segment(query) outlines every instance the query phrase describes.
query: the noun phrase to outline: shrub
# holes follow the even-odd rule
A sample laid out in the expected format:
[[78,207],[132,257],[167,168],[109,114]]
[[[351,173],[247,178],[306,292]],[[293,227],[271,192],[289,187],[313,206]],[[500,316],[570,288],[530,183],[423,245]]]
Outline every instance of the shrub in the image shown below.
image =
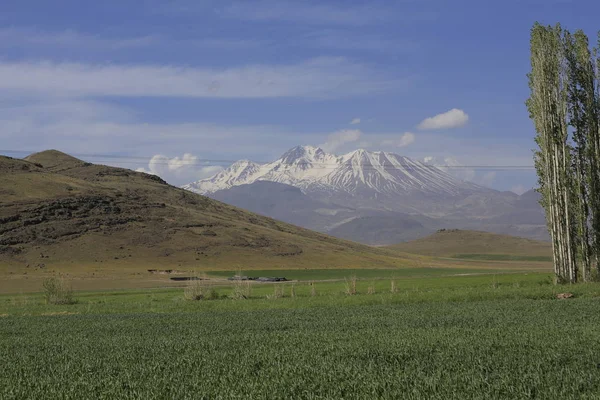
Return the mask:
[[211,287],[206,291],[206,293],[205,298],[209,300],[216,300],[220,298],[219,294],[216,289],[217,288]]
[[375,289],[375,285],[373,281],[369,287],[368,286],[367,293],[370,294],[375,294],[376,290]]
[[[599,274],[597,269],[593,268],[595,269],[592,269],[589,279],[592,282],[600,282],[600,274]],[[556,276],[555,278],[554,277],[556,283]]]
[[235,281],[233,290],[231,296],[232,299],[237,300],[247,299],[250,298],[251,294],[251,286],[250,281]]
[[356,295],[357,293],[357,278],[354,274],[348,279],[346,279],[345,289],[345,293],[348,295]]
[[272,295],[267,295],[267,298],[270,299],[278,299],[284,297],[284,288],[282,285],[276,284],[274,286],[274,291]]
[[44,280],[43,285],[45,299],[47,304],[63,305],[68,304],[72,304],[76,303],[71,285],[64,279],[56,277],[52,277]]
[[499,285],[499,283],[496,278],[496,277],[495,273],[493,276],[493,280],[491,286],[494,289],[498,289]]
[[197,280],[190,280],[188,284],[184,290],[184,298],[187,300],[191,300],[196,301],[204,299],[204,293],[205,289],[201,281]]

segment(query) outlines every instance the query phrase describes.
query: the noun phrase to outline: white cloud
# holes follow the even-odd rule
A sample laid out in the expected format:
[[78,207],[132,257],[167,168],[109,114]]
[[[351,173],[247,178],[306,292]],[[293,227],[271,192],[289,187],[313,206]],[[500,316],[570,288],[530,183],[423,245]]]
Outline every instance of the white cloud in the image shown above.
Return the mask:
[[355,118],[350,121],[351,126],[352,125],[356,125],[361,123],[361,119],[359,118]]
[[433,117],[428,118],[424,120],[418,125],[418,129],[423,130],[430,130],[445,129],[456,128],[464,126],[469,121],[469,117],[463,110],[457,109],[453,109],[451,110],[437,115]]
[[462,180],[469,181],[473,181],[476,176],[476,171],[470,168],[466,168],[456,159],[452,157],[448,157],[440,158],[432,156],[423,157],[423,161],[425,164],[434,166],[455,177]]
[[[193,154],[215,159],[271,157],[311,136],[301,132],[287,132],[285,128],[265,125],[220,125],[200,122],[170,123],[147,122],[134,112],[125,107],[119,107],[96,101],[52,99],[37,100],[25,99],[12,101],[13,106],[6,106],[0,93],[0,141],[4,150],[38,151],[54,148],[73,154],[121,154],[147,157],[153,154],[178,154],[183,149]],[[130,168],[147,167],[146,162],[138,160],[95,157],[88,161]],[[322,135],[313,134],[311,139],[315,144]]]
[[100,65],[75,63],[27,62],[13,63],[0,61],[0,90],[10,94],[23,94],[62,97],[133,96],[176,97],[248,98],[297,97],[320,98],[349,96],[384,91],[398,86],[402,82],[380,79],[377,73],[362,65],[354,64],[343,58],[322,57],[293,65],[252,65],[225,69],[148,65]]
[[170,183],[178,185],[192,182],[197,180],[206,178],[214,175],[223,169],[223,167],[211,165],[207,166],[201,162],[199,158],[189,153],[185,153],[182,157],[176,157],[170,158],[166,156],[158,154],[152,157],[149,162],[147,168],[138,168],[137,171],[157,175]]
[[359,140],[362,134],[361,130],[341,130],[328,135],[326,143],[319,146],[324,150],[329,152],[333,152],[348,143],[355,142]]
[[406,132],[397,138],[389,139],[382,141],[381,145],[386,146],[391,146],[398,147],[400,148],[405,147],[415,142],[415,138],[416,138],[415,134],[414,134],[410,132]]
[[369,141],[364,140],[359,142],[356,145],[357,148],[362,149],[370,149],[373,145],[373,143]]
[[466,166],[453,157],[438,158],[433,156],[427,156],[422,159],[425,164],[434,166],[451,175],[459,179],[472,182],[484,186],[491,187],[496,179],[496,172],[494,171],[483,172],[469,166]]

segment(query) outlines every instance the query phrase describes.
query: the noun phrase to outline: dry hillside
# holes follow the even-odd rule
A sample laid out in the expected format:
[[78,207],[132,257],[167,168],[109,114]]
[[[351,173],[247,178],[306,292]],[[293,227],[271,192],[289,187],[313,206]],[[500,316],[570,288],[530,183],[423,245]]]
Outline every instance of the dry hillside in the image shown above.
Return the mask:
[[552,251],[550,243],[512,236],[476,231],[451,229],[453,230],[441,230],[430,236],[409,242],[397,244],[388,248],[416,254],[440,257],[453,257],[459,255],[502,255],[532,257],[551,257]]
[[124,169],[87,163],[60,152],[51,150],[31,155],[24,160],[0,157],[0,267],[15,273],[43,269],[75,271],[79,268],[98,271],[131,269],[142,271],[152,268],[185,268],[190,269],[257,268],[390,267],[413,265],[417,256],[401,255],[386,249],[376,249],[331,237],[250,213],[169,185],[157,177]]

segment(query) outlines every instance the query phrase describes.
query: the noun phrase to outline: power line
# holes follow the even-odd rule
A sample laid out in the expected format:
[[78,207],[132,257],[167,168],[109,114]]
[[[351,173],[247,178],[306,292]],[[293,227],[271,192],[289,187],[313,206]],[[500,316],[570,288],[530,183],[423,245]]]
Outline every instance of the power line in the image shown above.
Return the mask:
[[[71,156],[79,158],[92,159],[97,163],[110,162],[117,162],[120,164],[133,164],[137,165],[150,162],[154,165],[183,166],[195,166],[199,167],[222,166],[217,164],[233,164],[241,160],[225,159],[203,159],[194,161],[178,160],[171,159],[165,160],[152,160],[154,156],[150,157],[146,156],[133,156],[102,154],[94,154],[72,153]],[[455,170],[466,169],[474,169],[492,171],[515,170],[531,170],[535,167],[531,165],[450,165],[432,165],[417,161],[427,167],[442,169],[451,169]],[[323,169],[333,169],[338,168],[341,164],[333,163],[314,163],[313,161],[312,165],[320,166]],[[21,154],[29,155],[36,152],[20,150],[6,150],[0,149],[0,153]],[[260,161],[246,160],[258,164],[269,164],[273,161]],[[410,170],[416,168],[407,164],[403,164],[402,168]],[[360,166],[367,168],[365,169],[376,168],[368,164],[361,164]],[[393,169],[400,169],[400,167],[393,166]]]

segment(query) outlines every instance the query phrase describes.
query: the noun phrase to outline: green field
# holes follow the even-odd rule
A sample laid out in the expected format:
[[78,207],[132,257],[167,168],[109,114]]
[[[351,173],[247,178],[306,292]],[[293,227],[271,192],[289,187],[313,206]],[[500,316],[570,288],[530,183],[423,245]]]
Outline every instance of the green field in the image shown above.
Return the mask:
[[494,261],[519,261],[542,262],[552,262],[552,256],[529,256],[521,255],[499,254],[457,254],[452,256],[452,258],[461,259],[473,260]]
[[[369,277],[358,282],[358,295],[344,295],[345,281],[317,282],[315,297],[308,282],[294,283],[295,297],[291,297],[292,284],[253,284],[249,300],[230,300],[231,285],[216,286],[220,300],[185,301],[182,289],[130,290],[76,293],[77,305],[44,305],[42,294],[0,295],[0,399],[55,397],[67,399],[96,398],[313,398],[437,398],[441,399],[490,398],[597,398],[600,391],[600,312],[600,285],[554,286],[548,273],[509,274],[411,278],[397,279],[397,293],[390,293],[391,279]],[[566,290],[574,294],[574,299],[556,300],[556,294]],[[284,287],[284,298],[267,298],[277,287]]]
[[[408,278],[441,276],[447,276],[465,274],[495,274],[506,272],[506,270],[498,269],[452,268],[420,267],[422,268],[371,269],[306,269],[284,270],[255,270],[241,271],[242,275],[254,277],[284,277],[290,280],[319,280],[344,279],[351,276],[355,276],[360,279],[385,279]],[[207,275],[221,277],[230,277],[240,273],[232,271],[206,271]]]

